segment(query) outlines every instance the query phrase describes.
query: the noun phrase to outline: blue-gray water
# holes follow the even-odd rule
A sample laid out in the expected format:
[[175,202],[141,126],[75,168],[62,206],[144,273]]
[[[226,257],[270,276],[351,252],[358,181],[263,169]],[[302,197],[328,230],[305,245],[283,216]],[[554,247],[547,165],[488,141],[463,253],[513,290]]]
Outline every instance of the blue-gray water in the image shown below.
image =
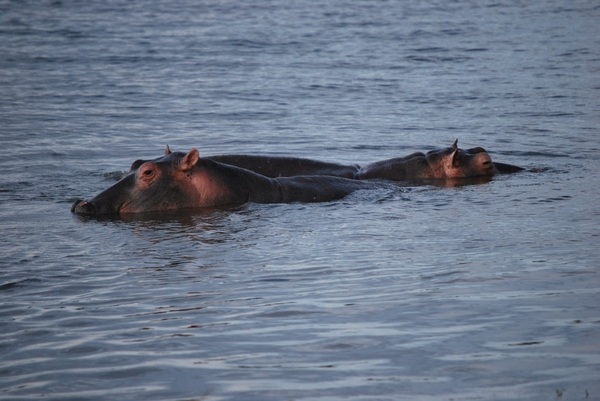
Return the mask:
[[[0,1],[0,310],[0,399],[97,400],[596,400],[600,398],[600,11],[597,1],[522,2],[518,1],[168,1]],[[322,204],[256,205],[119,220],[80,219],[69,212],[76,198],[89,198],[112,184],[134,159],[160,157],[166,144],[182,152],[196,146],[202,154],[242,153],[298,156],[361,164],[450,145],[456,137],[462,147],[483,146],[498,161],[541,171],[502,176],[484,184],[453,187],[419,186],[356,193],[341,201]]]

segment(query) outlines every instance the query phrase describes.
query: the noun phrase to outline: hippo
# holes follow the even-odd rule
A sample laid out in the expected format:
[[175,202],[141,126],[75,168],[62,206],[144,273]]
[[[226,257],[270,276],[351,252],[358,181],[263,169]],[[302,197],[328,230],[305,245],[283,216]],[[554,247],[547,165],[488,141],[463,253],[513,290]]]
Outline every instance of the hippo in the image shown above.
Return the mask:
[[405,157],[390,159],[370,164],[360,169],[359,174],[359,179],[366,179],[379,178],[397,181],[423,179],[455,179],[475,177],[490,177],[502,173],[521,171],[520,167],[498,163],[494,163],[485,149],[478,147],[465,150],[458,148],[458,139],[448,148],[433,150],[426,153],[415,153]]
[[168,148],[164,156],[150,161],[138,160],[133,163],[128,174],[112,186],[88,201],[78,200],[70,207],[73,213],[83,215],[122,215],[134,213],[192,208],[213,207],[242,204],[248,202],[263,203],[326,202],[340,199],[357,190],[374,188],[373,183],[363,182],[340,177],[322,175],[270,178],[245,169],[200,157],[197,149],[191,149],[188,153],[172,152]]
[[484,148],[478,147],[465,150],[458,148],[458,139],[448,148],[430,151],[426,154],[418,152],[405,157],[389,159],[373,163],[361,168],[357,165],[345,165],[298,158],[239,155],[232,155],[210,156],[209,159],[223,163],[247,169],[269,177],[286,177],[298,175],[330,175],[358,180],[375,179],[385,179],[395,181],[430,179],[452,179],[476,177],[490,177],[494,175],[512,173],[523,170],[519,167],[502,163],[492,162],[491,158]]

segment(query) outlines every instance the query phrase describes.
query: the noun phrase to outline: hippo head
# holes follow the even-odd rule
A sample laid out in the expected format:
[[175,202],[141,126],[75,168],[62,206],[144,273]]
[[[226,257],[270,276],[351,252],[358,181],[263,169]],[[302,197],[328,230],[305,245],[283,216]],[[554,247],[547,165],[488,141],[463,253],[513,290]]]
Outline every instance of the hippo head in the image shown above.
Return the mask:
[[198,203],[198,195],[193,186],[192,169],[199,159],[199,153],[195,148],[186,154],[179,152],[172,152],[167,148],[165,156],[151,161],[145,161],[139,160],[134,162],[128,175],[112,186],[88,201],[77,200],[72,206],[71,211],[77,214],[99,215],[135,213],[162,210],[176,209],[194,206]]
[[456,140],[451,147],[443,149],[430,151],[425,156],[428,163],[434,173],[435,178],[460,178],[471,177],[492,176],[498,172],[488,153],[481,147],[472,148],[467,150],[459,149],[457,145],[458,140]]

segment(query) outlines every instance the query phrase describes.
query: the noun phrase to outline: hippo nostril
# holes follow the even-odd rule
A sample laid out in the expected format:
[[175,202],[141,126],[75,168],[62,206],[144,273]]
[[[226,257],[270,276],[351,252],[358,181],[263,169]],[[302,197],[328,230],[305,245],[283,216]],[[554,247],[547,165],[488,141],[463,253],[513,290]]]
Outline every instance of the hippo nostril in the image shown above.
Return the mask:
[[86,214],[93,213],[94,209],[93,205],[86,201],[80,200],[78,200],[72,205],[71,210],[73,213]]
[[75,212],[76,207],[82,202],[83,202],[83,201],[79,199],[80,200],[76,200],[73,204],[71,208],[71,212]]

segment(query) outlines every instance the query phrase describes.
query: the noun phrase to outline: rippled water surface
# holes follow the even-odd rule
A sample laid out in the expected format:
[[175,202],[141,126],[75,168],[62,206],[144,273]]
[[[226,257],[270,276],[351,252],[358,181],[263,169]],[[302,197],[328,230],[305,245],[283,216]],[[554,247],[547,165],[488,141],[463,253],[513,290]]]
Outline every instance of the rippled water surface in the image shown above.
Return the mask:
[[[0,399],[105,400],[600,400],[600,145],[600,8],[595,1],[517,2],[371,1],[180,1],[61,1],[0,1],[0,141],[4,153],[0,169]],[[288,155],[361,164],[450,145],[458,137],[461,147],[486,147],[494,160],[524,166],[527,171],[474,185],[405,185],[355,193],[338,202],[316,204],[247,205],[182,213],[162,213],[119,219],[88,219],[69,213],[74,199],[91,197],[112,184],[135,159],[159,157],[168,143],[174,151],[197,147],[203,155],[230,153]]]

